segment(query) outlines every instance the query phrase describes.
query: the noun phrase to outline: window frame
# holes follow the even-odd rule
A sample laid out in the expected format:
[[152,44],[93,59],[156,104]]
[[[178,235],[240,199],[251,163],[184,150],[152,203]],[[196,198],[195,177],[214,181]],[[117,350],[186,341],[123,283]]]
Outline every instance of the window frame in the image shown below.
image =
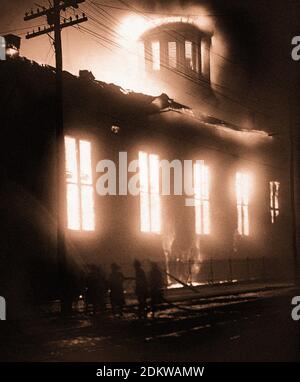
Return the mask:
[[249,216],[250,194],[250,186],[251,178],[249,174],[245,172],[238,171],[236,174],[235,185],[236,197],[237,219],[237,230],[240,236],[246,237],[250,236],[250,221]]
[[193,167],[194,189],[195,216],[195,231],[196,235],[207,236],[211,234],[211,211],[210,188],[210,169],[203,160],[197,160]]
[[[161,212],[160,182],[160,168],[159,157],[158,155],[140,150],[138,154],[140,187],[140,232],[144,233],[161,234],[162,219]],[[143,169],[144,174],[141,173]]]
[[278,221],[280,214],[279,194],[280,186],[280,182],[278,181],[271,181],[269,182],[270,200],[270,207],[271,223],[274,224]]
[[[66,225],[68,230],[74,232],[96,232],[95,206],[95,195],[93,174],[92,165],[92,142],[91,140],[70,135],[65,135],[64,139],[65,147],[65,175],[67,216],[66,219]],[[74,153],[69,152],[72,157],[73,176],[71,172],[71,179],[68,179],[68,146],[67,141],[68,139],[73,141],[73,147],[69,149]],[[88,155],[88,159],[89,165],[85,169],[86,163],[83,163],[83,145],[88,144],[86,155]],[[69,191],[72,187],[74,191],[73,195],[74,199],[70,201],[69,195]],[[78,220],[75,224],[70,221],[74,219]],[[77,211],[74,216],[74,209],[77,209]],[[73,218],[71,216],[73,212]]]

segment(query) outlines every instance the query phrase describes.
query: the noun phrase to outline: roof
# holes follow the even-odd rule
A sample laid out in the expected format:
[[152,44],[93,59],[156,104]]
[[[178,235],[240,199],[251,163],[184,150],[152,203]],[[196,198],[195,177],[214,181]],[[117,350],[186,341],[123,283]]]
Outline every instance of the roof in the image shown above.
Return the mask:
[[[266,132],[254,130],[246,130],[237,126],[227,122],[191,109],[191,108],[176,101],[164,93],[158,96],[154,96],[127,90],[114,84],[95,80],[91,72],[85,71],[81,71],[81,76],[77,76],[65,71],[63,75],[65,91],[65,99],[66,105],[79,110],[83,109],[93,113],[101,114],[109,116],[116,122],[131,119],[139,118],[154,114],[174,112],[193,119],[203,126],[234,132],[263,135],[268,136]],[[50,66],[41,65],[25,58],[19,58],[0,62],[0,80],[2,71],[4,80],[9,80],[10,75],[13,79],[18,72],[22,77],[24,83],[29,81],[32,88],[32,94],[37,96],[54,95],[55,83],[54,79],[55,73],[55,68]]]

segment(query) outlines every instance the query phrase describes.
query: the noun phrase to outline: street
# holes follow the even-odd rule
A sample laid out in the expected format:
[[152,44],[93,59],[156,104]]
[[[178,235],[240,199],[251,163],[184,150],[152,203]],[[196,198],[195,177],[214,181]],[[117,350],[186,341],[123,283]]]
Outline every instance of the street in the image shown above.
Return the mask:
[[26,323],[19,329],[8,327],[4,337],[7,341],[1,341],[0,356],[2,361],[63,361],[67,362],[152,361],[273,361],[300,361],[300,322],[294,322],[291,317],[291,299],[296,291],[291,288],[278,289],[209,298],[204,301],[198,299],[182,301],[177,303],[163,304],[155,319],[138,320],[132,309],[128,309],[123,318],[112,317],[110,313],[87,316],[81,313],[65,320],[57,316],[49,317]]

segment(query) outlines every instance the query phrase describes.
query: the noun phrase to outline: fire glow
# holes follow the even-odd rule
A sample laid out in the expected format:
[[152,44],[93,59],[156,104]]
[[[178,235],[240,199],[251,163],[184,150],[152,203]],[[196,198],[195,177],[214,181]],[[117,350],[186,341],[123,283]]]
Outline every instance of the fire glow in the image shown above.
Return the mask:
[[[210,169],[203,160],[185,160],[183,164],[178,160],[161,160],[157,154],[139,151],[138,158],[128,164],[127,160],[128,154],[124,152],[119,152],[119,175],[117,180],[117,167],[112,160],[102,160],[97,164],[96,172],[102,173],[96,183],[96,189],[99,196],[111,195],[117,195],[117,190],[122,190],[122,195],[130,194],[140,198],[140,232],[162,234],[161,196],[171,196],[171,170],[174,170],[174,195],[186,195],[186,206],[195,208],[195,235],[211,235],[210,208]],[[66,168],[67,212],[68,229],[76,231],[95,231],[94,183],[92,173],[92,143],[85,140],[78,140],[73,137],[65,136]],[[250,236],[249,209],[252,186],[252,175],[242,172],[237,172],[235,178],[236,205],[237,211],[237,233],[242,236]],[[279,214],[278,194],[280,182],[270,182],[270,212],[273,224]],[[127,170],[134,173],[129,180]]]
[[[152,79],[148,78],[145,69],[145,61],[144,44],[140,41],[143,34],[150,30],[159,26],[166,25],[173,23],[181,23],[193,25],[197,28],[206,32],[212,32],[213,26],[209,18],[201,15],[204,11],[198,8],[199,16],[168,16],[152,18],[138,15],[131,15],[124,18],[117,32],[120,37],[119,43],[124,51],[126,59],[122,63],[122,67],[115,71],[113,81],[124,88],[149,94],[159,94],[164,91],[166,84],[155,83]],[[156,70],[160,70],[157,65]]]
[[82,139],[78,142],[75,138],[69,137],[65,137],[66,169],[67,195],[67,212],[68,228],[72,230],[95,231],[94,202],[94,195],[92,173],[91,150],[91,143]]

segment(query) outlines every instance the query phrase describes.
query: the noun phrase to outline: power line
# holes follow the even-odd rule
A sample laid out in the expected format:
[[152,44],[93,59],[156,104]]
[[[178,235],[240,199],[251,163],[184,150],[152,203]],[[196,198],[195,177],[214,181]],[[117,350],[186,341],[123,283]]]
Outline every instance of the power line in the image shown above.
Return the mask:
[[[0,32],[0,35],[3,35],[11,33],[18,34],[18,32],[27,31],[28,29],[28,27],[24,28],[21,28],[8,30]],[[38,24],[31,27],[34,28],[42,27],[45,25],[43,24]]]
[[[229,59],[221,54],[216,52],[212,49],[210,49],[210,53],[219,57],[226,61],[232,65],[233,65],[248,73],[248,69],[241,65],[241,64]],[[117,0],[121,3],[125,5],[128,9],[128,10],[132,9],[133,12],[139,15],[142,15],[146,20],[155,21],[150,17],[144,14],[144,12],[139,10],[135,7],[131,5],[130,5],[124,0]],[[168,29],[167,28],[167,33],[171,36],[179,36],[179,37],[184,39],[186,37],[177,31]],[[222,86],[219,84],[214,84],[217,86]],[[89,1],[92,3],[95,3],[91,0]],[[179,40],[175,38],[178,43]],[[278,77],[274,79],[278,80]]]
[[[185,14],[185,16],[189,17],[223,17],[230,16],[230,14],[197,14],[187,13],[189,14]],[[146,14],[149,14],[165,16],[182,16],[182,14],[172,12],[170,13],[159,12],[143,10],[144,11],[139,11]],[[94,4],[98,6],[98,5],[104,7],[112,9],[121,10],[127,12],[128,10],[128,6],[127,8],[100,3],[93,1]]]
[[[210,49],[210,53],[222,59],[228,63],[248,73],[249,69],[238,63],[216,52],[212,49]],[[118,0],[128,8],[125,9],[129,12],[131,8],[133,12],[139,15],[141,15],[146,19],[151,21],[155,20],[148,16],[144,13],[151,13],[153,12],[148,12],[142,11],[131,5],[130,5],[124,1],[120,0]],[[177,35],[180,37],[185,37],[177,31],[169,30],[169,35]],[[206,17],[212,17],[215,15],[202,15],[197,14],[193,15],[184,15],[184,17],[194,16],[199,17],[199,16]],[[90,3],[94,4],[95,6],[100,8],[107,13],[103,8],[101,8],[100,4],[96,2],[91,0]],[[278,84],[279,82],[280,84],[280,79],[279,79],[274,76],[274,77],[277,81],[277,87],[276,89],[280,88],[286,90],[286,89]],[[226,88],[230,91],[232,90],[227,88],[229,87],[215,83],[214,82],[214,86],[221,87],[226,89]],[[273,90],[275,87],[271,81],[272,80],[267,80],[268,84],[272,86]],[[165,14],[165,16],[172,16],[172,14]],[[177,15],[178,16],[183,17],[182,13]],[[258,111],[259,113],[264,114],[263,112]],[[274,91],[270,89],[270,93]],[[177,16],[175,15],[173,14],[173,16]],[[159,15],[159,13],[156,14]]]
[[[214,93],[219,95],[222,97],[227,99],[233,103],[235,103],[244,108],[252,112],[259,114],[261,114],[267,117],[271,117],[271,115],[267,114],[267,113],[260,110],[255,109],[249,105],[249,106],[244,104],[228,95],[221,92],[215,89]],[[177,70],[171,69],[167,64],[166,66],[163,62],[162,66],[169,70],[194,83],[195,84],[199,85],[199,82],[202,82],[202,85],[206,87],[207,89],[211,89],[210,85],[205,81],[201,80],[196,80],[184,72]],[[233,91],[226,86],[215,83],[211,83],[214,85],[220,87],[229,91],[229,93]],[[97,20],[95,21],[104,27],[106,26],[98,20]],[[119,26],[121,25],[119,21],[117,20],[118,24],[115,24]],[[122,38],[124,36],[119,35],[119,38]],[[214,106],[210,103],[207,103],[211,106]],[[113,33],[116,34],[115,30]],[[186,93],[190,95],[192,94],[188,93]],[[93,2],[88,2],[91,3]]]
[[[220,152],[226,155],[233,156],[231,157],[239,158],[245,161],[257,164],[262,166],[279,169],[284,169],[281,167],[275,166],[270,164],[254,160],[251,160],[241,156],[237,154],[230,153],[230,152],[219,149],[201,144],[200,146],[201,146],[209,150]],[[102,41],[103,42],[99,44],[112,51],[114,50],[109,48],[110,47],[105,46],[105,43],[110,44],[113,46],[115,46],[120,49],[124,48],[113,41],[102,36],[96,32],[91,30],[88,28],[79,26],[80,30],[82,30],[87,33],[96,38],[102,40]],[[200,119],[196,117],[191,117],[198,121],[203,123],[204,122]],[[109,114],[105,113],[103,114],[105,114],[112,118],[113,116]],[[90,14],[89,17],[90,19]]]

